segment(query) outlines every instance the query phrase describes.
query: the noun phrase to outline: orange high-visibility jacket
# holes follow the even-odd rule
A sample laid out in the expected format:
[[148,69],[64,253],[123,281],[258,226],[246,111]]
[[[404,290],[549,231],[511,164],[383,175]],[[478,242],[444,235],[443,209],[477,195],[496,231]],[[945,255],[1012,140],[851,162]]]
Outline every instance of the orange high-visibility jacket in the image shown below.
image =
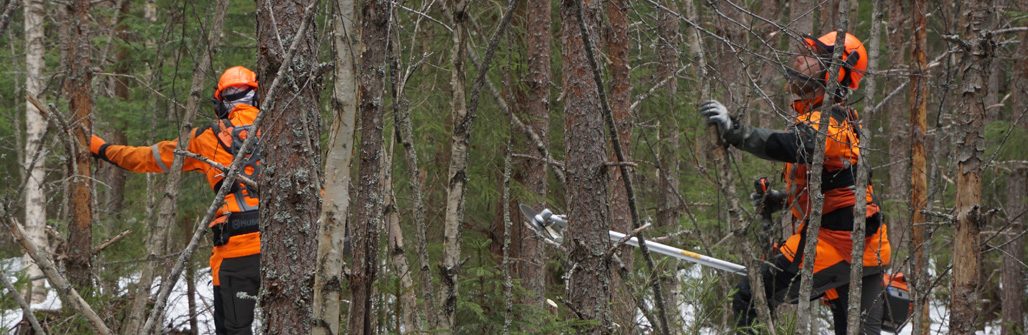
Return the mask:
[[[807,175],[820,122],[822,97],[811,101],[796,101],[791,105],[798,114],[793,123],[785,131],[742,126],[727,132],[724,136],[729,143],[761,158],[785,162],[783,177],[786,182],[788,205],[795,220],[802,223],[779,249],[788,259],[793,260],[800,246],[810,211],[810,199],[807,186]],[[857,112],[846,106],[832,108],[825,143],[825,155],[822,173],[822,192],[825,197],[822,216],[837,210],[847,210],[855,205],[855,175],[860,141],[857,131]],[[823,226],[819,231],[814,268],[815,273],[841,262],[850,262],[852,245],[851,232],[852,222],[822,222]],[[865,238],[864,266],[882,266],[890,264],[891,249],[887,236],[887,227],[883,224],[876,230],[869,229]],[[881,211],[874,199],[873,187],[868,183],[866,216],[870,217]]]
[[[167,141],[162,141],[152,146],[138,146],[104,145],[99,154],[101,158],[130,171],[137,172],[168,173],[175,155],[173,151],[177,148],[178,139]],[[222,259],[248,256],[260,253],[260,238],[259,231],[231,237],[225,245],[215,246],[210,261],[215,286],[220,285],[218,274]],[[219,142],[218,135],[210,125],[192,129],[187,151],[200,155],[228,167],[234,158]],[[211,226],[224,222],[228,213],[237,213],[259,206],[259,199],[244,192],[229,192],[225,198],[225,202],[219,209]],[[198,171],[205,174],[207,180],[213,190],[217,191],[225,172],[215,168],[204,162],[191,158],[185,158],[182,171]],[[227,116],[233,125],[245,125],[252,124],[258,113],[258,108],[245,104],[237,104]]]

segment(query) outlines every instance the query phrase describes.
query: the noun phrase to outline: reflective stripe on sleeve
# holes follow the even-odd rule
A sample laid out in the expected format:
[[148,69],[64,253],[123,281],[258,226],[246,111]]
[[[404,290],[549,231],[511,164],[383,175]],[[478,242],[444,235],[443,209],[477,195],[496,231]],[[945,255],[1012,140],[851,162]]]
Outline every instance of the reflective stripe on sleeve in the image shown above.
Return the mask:
[[159,151],[158,144],[156,144],[152,146],[152,152],[156,163],[159,168],[160,168],[165,172],[169,172],[171,168],[169,168],[164,164]]

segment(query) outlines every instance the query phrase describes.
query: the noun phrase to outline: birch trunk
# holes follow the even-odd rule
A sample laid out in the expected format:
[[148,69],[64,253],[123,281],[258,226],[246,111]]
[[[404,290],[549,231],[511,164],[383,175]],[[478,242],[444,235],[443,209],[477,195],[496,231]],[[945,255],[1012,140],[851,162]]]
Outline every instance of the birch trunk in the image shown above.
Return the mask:
[[397,328],[397,333],[405,333],[417,331],[421,324],[417,306],[417,297],[413,289],[414,285],[407,259],[406,250],[402,229],[400,223],[400,215],[392,185],[391,173],[394,142],[390,142],[389,147],[384,156],[381,171],[381,181],[383,189],[385,220],[388,226],[388,241],[390,261],[394,274],[398,277],[400,285],[398,289],[399,310],[392,311],[400,316]]
[[90,152],[92,92],[90,83],[93,75],[91,62],[89,10],[91,5],[90,0],[75,0],[67,5],[70,35],[65,50],[68,62],[67,77],[64,83],[64,90],[69,98],[70,125],[76,144],[69,153],[70,158],[68,170],[72,172],[69,191],[71,220],[69,224],[68,253],[66,268],[70,282],[79,289],[86,290],[92,287],[92,207],[91,156]]
[[955,155],[958,164],[955,209],[956,213],[953,236],[953,261],[950,304],[950,329],[953,334],[974,334],[978,323],[978,307],[981,302],[980,283],[981,256],[980,231],[986,220],[981,211],[981,197],[984,142],[985,99],[989,91],[988,82],[995,45],[989,32],[992,27],[992,0],[968,0],[963,3],[962,20],[965,24],[961,36],[969,45],[965,52],[961,66],[963,78],[959,91],[961,95],[958,109],[965,112],[958,113]]
[[334,28],[332,35],[334,48],[335,78],[332,105],[335,112],[326,160],[325,181],[319,231],[312,318],[316,321],[313,327],[313,335],[340,334],[341,299],[343,288],[344,246],[346,242],[347,216],[350,199],[349,189],[357,104],[355,56],[359,49],[353,43],[359,39],[354,33],[355,5],[354,0],[337,0],[332,7],[337,14],[332,17]]
[[[40,112],[30,103],[26,101],[26,131],[25,148],[22,165],[26,171],[24,175],[26,179],[24,191],[25,209],[25,225],[27,237],[45,253],[49,253],[49,246],[45,232],[46,224],[46,201],[44,184],[46,151],[43,145],[43,136],[46,130],[47,123]],[[45,51],[43,42],[45,38],[44,27],[45,8],[42,0],[24,0],[25,55],[26,65],[26,94],[39,97],[44,86]],[[41,303],[46,297],[45,279],[40,279],[31,282],[28,295],[31,303]],[[27,265],[26,275],[30,278],[42,277],[43,273],[31,259],[30,255],[25,254],[23,263]]]
[[[260,206],[261,256],[261,287],[259,302],[262,314],[262,333],[311,334],[313,289],[319,227],[317,221],[320,211],[322,178],[320,156],[320,82],[317,50],[319,45],[316,25],[308,14],[315,5],[315,1],[278,2],[272,3],[257,1],[257,74],[263,84],[278,81],[294,84],[280,85],[273,94],[267,84],[260,86],[259,95],[263,100],[261,114],[273,115],[269,123],[261,128],[261,177],[259,183],[262,201]],[[297,45],[291,59],[284,49],[284,45]]]
[[458,280],[462,234],[460,223],[463,219],[465,200],[468,148],[467,139],[470,132],[469,124],[465,122],[471,118],[466,107],[466,86],[465,57],[467,29],[467,15],[465,11],[467,4],[464,0],[450,0],[448,7],[452,10],[453,30],[451,37],[452,46],[450,52],[450,83],[452,107],[451,116],[453,129],[450,144],[450,157],[447,178],[447,192],[444,223],[443,260],[440,268],[442,285],[439,314],[435,328],[453,331],[457,306]]

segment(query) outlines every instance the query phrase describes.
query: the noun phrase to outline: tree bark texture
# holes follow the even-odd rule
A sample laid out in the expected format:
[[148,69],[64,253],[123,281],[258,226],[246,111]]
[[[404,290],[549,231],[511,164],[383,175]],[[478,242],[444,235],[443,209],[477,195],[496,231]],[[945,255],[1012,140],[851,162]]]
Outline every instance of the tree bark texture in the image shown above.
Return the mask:
[[[623,0],[615,0],[605,2],[609,19],[606,36],[606,43],[609,60],[610,84],[609,104],[613,114],[614,121],[619,133],[617,138],[622,148],[630,148],[633,125],[631,113],[631,96],[629,54],[629,23],[627,3]],[[608,174],[609,201],[610,211],[610,230],[629,232],[632,226],[631,215],[629,208],[627,190],[624,186],[624,177],[619,169],[609,169]],[[616,302],[612,305],[612,319],[624,329],[632,327],[636,310],[631,298],[625,285],[630,285],[629,279],[614,275],[611,280],[614,284],[611,289]],[[632,247],[624,246],[621,250],[627,268],[632,269]],[[624,150],[626,161],[632,161],[630,150]],[[675,300],[665,297],[666,303]]]
[[[896,214],[884,216],[891,232],[896,232],[896,238],[891,238],[890,242],[895,243],[893,250],[907,250],[906,245],[910,237],[905,226],[909,224],[910,169],[910,128],[909,118],[905,116],[902,96],[898,96],[886,103],[885,112],[887,121],[889,125],[889,131],[882,134],[888,136],[888,160],[890,168],[887,193],[885,194],[891,212]],[[905,8],[909,8],[906,1],[888,1],[888,33],[889,67],[896,70],[904,62],[908,43],[914,45],[906,35],[910,30],[910,15]],[[902,80],[887,80],[884,86],[889,93],[902,84]],[[923,83],[922,77],[918,76],[919,83]],[[921,69],[918,65],[909,69]],[[918,61],[911,59],[912,64]],[[914,16],[921,15],[914,12]]]
[[[850,266],[849,291],[847,315],[847,325],[846,334],[851,335],[858,335],[863,331],[862,320],[866,317],[861,315],[863,268],[863,259],[865,250],[866,234],[867,187],[870,182],[869,177],[870,168],[867,158],[872,137],[867,129],[863,124],[859,124],[856,130],[860,149],[856,168],[854,216],[855,221],[851,238],[852,242],[851,259]],[[867,67],[868,73],[873,73],[878,69],[881,39],[880,34],[883,14],[882,7],[883,0],[874,0],[872,9],[870,35],[868,49],[869,54]],[[866,106],[876,106],[877,76],[868,76],[865,80]],[[870,109],[864,111],[865,120],[873,120],[876,110]]]
[[375,316],[373,311],[374,281],[377,275],[379,231],[382,225],[384,198],[380,172],[383,158],[383,98],[386,75],[386,59],[388,51],[388,31],[390,23],[389,5],[384,1],[368,1],[361,7],[361,40],[364,47],[361,53],[358,71],[359,76],[357,85],[359,100],[358,111],[361,127],[361,148],[359,154],[358,182],[351,242],[353,253],[347,278],[350,284],[351,300],[347,325],[349,334],[371,334],[376,332]]
[[[656,226],[666,231],[676,231],[681,205],[678,198],[678,176],[680,169],[679,158],[679,125],[673,116],[661,121],[663,132],[669,136],[660,138],[658,146],[662,157],[657,164],[663,164],[658,171],[657,190],[660,199],[656,215]],[[657,29],[658,39],[657,50],[656,78],[673,78],[678,68],[681,39],[679,18],[665,11],[659,11],[658,16]],[[670,327],[681,322],[678,294],[679,296],[678,262],[669,262],[667,271],[658,271],[663,289],[665,304],[669,318]],[[622,148],[631,148],[630,141],[633,126],[630,111],[621,112],[625,121],[618,122],[619,112],[615,105],[617,91],[612,89],[611,107],[615,112],[615,119],[622,141]],[[676,110],[677,80],[671,79],[665,86],[668,111],[673,114]],[[620,218],[617,208],[612,205],[612,220],[626,220],[624,226],[614,230],[625,232],[630,231],[630,219],[626,204],[624,219]],[[632,270],[632,250],[624,247],[622,259],[628,269]],[[676,1],[664,1],[664,6],[673,12],[679,12]],[[611,182],[612,194],[624,189],[622,181]],[[635,318],[635,308],[633,304],[623,304],[628,308],[628,317]],[[620,176],[620,170],[614,169],[611,175]],[[624,80],[628,82],[627,63]],[[625,99],[629,99],[629,92],[625,91]],[[617,84],[618,78],[611,78]],[[619,313],[623,318],[627,313]]]
[[[528,74],[524,81],[528,89],[525,107],[527,120],[526,125],[538,135],[543,143],[549,143],[549,122],[551,67],[551,8],[552,2],[548,0],[526,0],[526,41],[528,52]],[[522,298],[521,304],[543,307],[545,300],[544,296],[546,291],[544,250],[543,245],[531,230],[519,220],[515,220],[515,234],[520,254],[516,259],[516,275],[529,295]],[[547,162],[540,160],[526,160],[524,164],[524,186],[536,199],[531,205],[535,208],[544,208],[547,194]],[[531,143],[525,145],[526,153],[535,150]]]
[[1002,277],[1001,281],[1002,285],[1002,326],[1001,335],[1007,335],[1025,334],[1024,316],[1025,288],[1024,252],[1026,239],[1024,235],[1025,229],[1024,225],[1026,213],[1025,196],[1028,192],[1028,168],[1021,167],[1013,170],[1008,177],[1008,190],[1005,209],[1010,225],[1009,235],[1012,240],[1006,246],[1004,251]]
[[335,78],[332,105],[335,112],[326,160],[324,193],[322,207],[319,219],[320,225],[319,230],[313,306],[313,335],[339,334],[343,285],[344,249],[347,227],[347,215],[350,202],[350,178],[357,105],[356,55],[358,51],[358,36],[354,35],[355,5],[354,0],[339,0],[334,2],[333,29],[332,35],[334,48]]
[[964,25],[961,36],[970,46],[965,52],[961,67],[963,78],[959,91],[961,96],[958,107],[957,125],[955,155],[958,165],[955,208],[956,212],[953,235],[953,262],[950,304],[950,331],[954,334],[974,334],[978,323],[978,307],[980,303],[981,264],[980,230],[986,220],[981,211],[981,197],[983,161],[985,143],[984,132],[984,122],[986,115],[985,99],[989,91],[988,80],[995,47],[990,33],[992,18],[992,0],[968,0],[963,3],[962,13]]
[[440,270],[442,285],[439,314],[435,328],[453,330],[455,324],[460,266],[461,262],[460,258],[462,235],[461,223],[465,212],[465,196],[467,184],[467,164],[469,147],[468,142],[472,125],[473,115],[468,113],[466,94],[466,64],[465,59],[467,32],[467,2],[463,0],[449,0],[449,8],[452,12],[452,46],[450,52],[450,81],[452,108],[451,112],[452,128],[449,167],[447,175],[447,192],[444,223],[443,248],[443,258]]
[[70,204],[71,222],[69,223],[68,258],[66,265],[69,281],[79,289],[84,290],[91,288],[92,248],[92,230],[91,157],[89,146],[91,135],[91,120],[92,92],[91,88],[92,72],[90,44],[90,28],[89,13],[91,2],[87,0],[75,0],[67,5],[70,35],[65,50],[68,62],[67,77],[64,82],[64,90],[69,97],[70,126],[77,144],[70,153],[69,170],[73,172],[70,182]]
[[910,228],[912,238],[910,248],[913,259],[913,278],[911,290],[915,299],[915,304],[912,316],[912,333],[918,335],[925,335],[929,333],[931,323],[928,309],[930,297],[929,282],[927,270],[927,255],[924,251],[926,240],[924,223],[925,219],[923,212],[927,205],[927,170],[925,144],[927,122],[926,118],[928,94],[927,65],[925,55],[926,47],[926,6],[924,0],[913,0],[911,5],[912,27],[911,35],[910,82],[910,138],[910,200],[911,212]]
[[384,156],[380,173],[381,177],[382,193],[384,200],[384,218],[388,231],[388,251],[393,272],[399,279],[399,285],[392,294],[398,295],[396,299],[398,308],[393,310],[393,314],[397,316],[396,325],[397,333],[413,332],[419,329],[421,321],[418,315],[417,298],[409,265],[407,260],[406,249],[402,229],[400,223],[400,213],[393,189],[391,176],[394,142],[391,142]]
[[[28,239],[48,253],[49,247],[45,231],[46,225],[46,200],[44,184],[45,174],[45,150],[43,136],[46,131],[47,123],[40,111],[26,100],[25,123],[25,147],[22,164],[25,178],[24,198],[25,204],[25,226]],[[42,92],[44,83],[43,72],[45,68],[44,29],[45,8],[42,0],[23,0],[25,43],[26,79],[25,85],[26,94],[39,97]],[[45,279],[40,279],[31,282],[29,295],[31,304],[42,302],[46,299]],[[27,253],[24,257],[24,264],[27,264],[26,275],[31,278],[41,277],[43,273]]]
[[[565,164],[567,171],[567,190],[566,197],[569,208],[567,238],[571,268],[566,285],[571,306],[580,319],[595,321],[599,323],[579,330],[581,334],[603,334],[610,324],[609,305],[610,298],[611,266],[604,255],[610,244],[607,234],[610,218],[607,200],[606,153],[603,119],[601,115],[597,83],[593,80],[585,49],[576,12],[576,5],[569,1],[563,1],[560,6],[560,14],[562,22],[562,79],[565,97],[564,106],[565,120],[564,124]],[[598,1],[582,0],[581,10],[587,24],[592,30],[599,25]]]
[[[305,23],[310,27],[298,33],[308,17],[305,9],[314,7],[312,0],[269,2],[257,1],[257,74],[263,83],[272,83],[277,79],[284,84],[272,95],[267,84],[259,88],[259,96],[264,100],[262,113],[274,115],[269,124],[262,127],[260,189],[262,194],[260,207],[261,251],[262,256],[260,305],[262,312],[262,332],[269,334],[310,334],[311,328],[313,290],[321,196],[320,131],[319,94],[321,86],[317,73],[318,69],[317,51],[319,43],[314,22]],[[292,45],[295,40],[299,42],[291,63],[283,64],[288,52],[283,46]],[[282,66],[288,66],[284,71],[279,71]]]

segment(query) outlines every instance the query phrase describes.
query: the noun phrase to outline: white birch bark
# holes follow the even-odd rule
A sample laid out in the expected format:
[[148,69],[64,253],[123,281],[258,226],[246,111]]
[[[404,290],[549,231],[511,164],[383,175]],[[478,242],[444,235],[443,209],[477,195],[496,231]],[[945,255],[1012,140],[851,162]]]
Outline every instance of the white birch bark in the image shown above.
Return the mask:
[[346,221],[349,204],[350,165],[352,158],[357,101],[356,76],[354,56],[357,52],[353,43],[359,38],[354,32],[354,0],[338,0],[335,8],[337,15],[333,15],[335,56],[335,82],[333,96],[333,108],[336,112],[334,117],[326,164],[324,191],[318,238],[317,262],[318,266],[315,276],[313,310],[315,323],[313,329],[315,335],[338,334],[340,327],[340,306],[342,290],[343,252],[344,239],[346,235]]
[[[42,137],[46,129],[46,122],[41,113],[30,103],[26,101],[26,130],[25,151],[23,164],[26,178],[24,194],[25,206],[25,224],[27,238],[34,244],[40,247],[44,253],[50,253],[45,232],[46,218],[45,205],[46,201],[43,183],[45,177],[44,164],[45,150]],[[33,96],[39,96],[43,87],[43,72],[45,67],[44,30],[43,23],[45,12],[42,0],[23,0],[26,53],[26,93]],[[29,290],[31,303],[40,303],[46,298],[45,279],[33,280]],[[26,273],[29,278],[41,278],[44,274],[27,253],[23,259],[27,266]]]

